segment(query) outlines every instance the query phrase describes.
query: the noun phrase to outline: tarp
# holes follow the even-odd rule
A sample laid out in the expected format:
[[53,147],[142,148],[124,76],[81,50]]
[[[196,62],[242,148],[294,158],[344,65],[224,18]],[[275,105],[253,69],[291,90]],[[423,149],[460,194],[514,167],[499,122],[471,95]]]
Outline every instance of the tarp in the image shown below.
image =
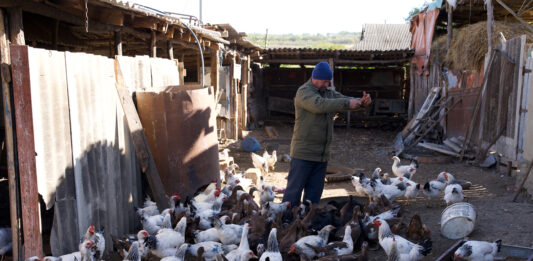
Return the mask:
[[436,20],[438,16],[440,9],[433,9],[425,13],[423,12],[420,13],[411,20],[411,30],[412,36],[411,49],[415,49],[415,55],[412,60],[412,64],[416,65],[417,72],[419,75],[423,73],[427,76],[429,74],[428,65],[430,55],[431,45],[435,27]]

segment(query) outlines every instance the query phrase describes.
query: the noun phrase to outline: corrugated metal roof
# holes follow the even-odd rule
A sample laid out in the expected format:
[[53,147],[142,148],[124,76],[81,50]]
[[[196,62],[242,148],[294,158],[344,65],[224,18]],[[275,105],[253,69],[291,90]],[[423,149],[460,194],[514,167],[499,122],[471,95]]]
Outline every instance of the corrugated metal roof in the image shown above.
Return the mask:
[[352,61],[389,61],[394,62],[400,60],[405,60],[413,55],[413,50],[408,49],[400,50],[375,51],[365,50],[341,49],[331,50],[333,49],[307,48],[270,48],[263,51],[262,54],[263,61],[266,62],[283,59],[288,60],[308,60],[312,63],[314,63],[316,59],[326,59],[333,58],[336,64],[340,64]]
[[363,51],[381,51],[402,50],[406,50],[410,49],[411,40],[410,25],[408,24],[364,24],[360,42],[355,45],[353,49]]

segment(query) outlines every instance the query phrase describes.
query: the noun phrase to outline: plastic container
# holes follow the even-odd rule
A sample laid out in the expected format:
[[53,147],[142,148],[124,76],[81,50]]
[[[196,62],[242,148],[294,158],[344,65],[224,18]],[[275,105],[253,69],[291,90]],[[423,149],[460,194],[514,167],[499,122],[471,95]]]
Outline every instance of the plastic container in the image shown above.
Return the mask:
[[471,233],[474,229],[477,215],[473,205],[465,202],[460,202],[451,205],[445,209],[442,213],[441,218],[441,234],[450,239],[458,239],[463,238]]
[[249,152],[256,152],[260,150],[260,145],[258,141],[255,138],[251,137],[246,137],[241,143],[241,145],[243,150]]

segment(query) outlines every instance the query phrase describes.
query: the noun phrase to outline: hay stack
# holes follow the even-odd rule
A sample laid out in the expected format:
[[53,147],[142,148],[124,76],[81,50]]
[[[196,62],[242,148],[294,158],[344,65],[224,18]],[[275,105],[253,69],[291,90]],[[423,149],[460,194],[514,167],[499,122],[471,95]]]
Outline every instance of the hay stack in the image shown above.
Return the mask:
[[[475,24],[463,27],[454,31],[453,39],[449,50],[446,54],[446,34],[434,39],[432,44],[431,55],[431,60],[433,63],[437,57],[438,61],[446,65],[451,69],[462,70],[479,70],[482,66],[485,55],[488,49],[487,38],[487,26],[486,22],[480,22]],[[498,35],[501,31],[507,40],[526,34],[527,38],[527,44],[533,43],[533,33],[528,30],[526,26],[519,23],[511,23],[495,22],[495,29],[492,39],[493,47],[500,43]]]

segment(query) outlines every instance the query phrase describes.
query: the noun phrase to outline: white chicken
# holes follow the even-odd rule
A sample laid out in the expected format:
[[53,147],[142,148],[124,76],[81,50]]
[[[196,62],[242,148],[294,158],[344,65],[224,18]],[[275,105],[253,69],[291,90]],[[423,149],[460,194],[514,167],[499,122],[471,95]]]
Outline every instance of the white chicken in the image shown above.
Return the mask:
[[494,260],[495,254],[501,250],[501,240],[497,240],[493,242],[477,241],[470,240],[466,242],[460,247],[455,251],[454,256],[455,259],[462,259],[472,261],[490,261]]
[[189,244],[185,243],[183,243],[178,249],[175,253],[175,255],[162,258],[161,261],[184,261],[186,253],[189,247]]
[[400,236],[392,233],[388,224],[385,220],[375,219],[373,222],[374,225],[378,227],[378,233],[379,243],[389,257],[391,253],[393,248],[393,241],[396,241],[395,250],[397,255],[402,257],[404,259],[397,259],[400,260],[407,260],[411,261],[420,260],[430,252],[432,248],[432,242],[429,240],[424,241],[422,245],[415,244]]
[[148,249],[150,248],[145,245],[145,239],[149,237],[150,236],[148,232],[145,230],[140,230],[137,234],[137,242],[139,243],[138,250],[141,257],[141,258],[146,257],[149,251],[151,251]]
[[267,202],[261,210],[261,215],[267,215],[270,219],[275,219],[278,214],[286,211],[291,208],[291,205],[289,201],[288,201],[281,203]]
[[139,261],[141,260],[141,256],[139,250],[139,243],[140,242],[136,241],[132,243],[128,251],[125,251],[123,248],[124,253],[124,257],[123,261]]
[[185,233],[187,222],[186,217],[182,217],[176,225],[174,229],[169,229],[167,228],[159,230],[155,237],[156,238],[155,247],[152,251],[155,255],[161,258],[174,255],[178,247],[185,242]]
[[221,243],[225,245],[235,244],[239,244],[243,231],[243,227],[242,225],[232,224],[226,224],[222,223],[219,219],[215,219],[215,228],[217,229],[218,237]]
[[268,175],[269,168],[268,167],[268,160],[261,156],[252,152],[251,153],[252,162],[254,167],[255,168],[260,169],[261,173],[264,175]]
[[430,206],[429,202],[434,200],[438,200],[439,199],[441,194],[445,188],[446,186],[446,182],[445,175],[440,175],[443,173],[439,174],[436,180],[431,180],[433,181],[426,182],[423,188],[423,193],[426,197],[428,200],[426,204],[426,206]]
[[199,202],[211,201],[215,199],[221,193],[220,189],[216,187],[217,183],[215,179],[213,182],[208,185],[204,191],[195,196],[192,200],[192,201]]
[[229,157],[229,155],[230,149],[226,148],[224,149],[220,152],[219,153],[219,161],[224,161],[228,159]]
[[[264,185],[264,184],[260,186],[260,195],[259,202],[261,207],[263,207],[267,202],[271,202],[274,200],[275,196],[275,194],[272,188],[272,186]],[[263,183],[262,180],[262,176],[261,178],[261,182],[259,183]]]
[[420,190],[420,184],[408,179],[405,180],[406,190],[404,196],[406,200],[406,205],[410,205],[410,200],[415,198],[417,197]]
[[276,228],[272,228],[269,234],[268,240],[267,247],[266,251],[261,254],[259,261],[264,261],[268,259],[268,260],[273,261],[283,261],[282,256],[280,252],[279,251],[277,237],[277,230]]
[[[166,227],[168,228],[168,223],[170,220],[170,214],[166,214],[165,216],[159,215],[149,216],[144,216],[144,214],[141,218],[141,223],[143,227],[143,229],[147,231],[150,235],[155,235],[161,228]],[[167,219],[167,221],[164,220]]]
[[297,240],[290,248],[288,253],[290,254],[295,253],[300,255],[301,259],[308,260],[312,259],[317,255],[315,251],[311,248],[309,246],[321,247],[325,246],[328,242],[329,233],[336,228],[331,225],[326,225],[319,231],[318,235],[311,235],[303,237]]
[[390,185],[383,184],[378,180],[371,180],[373,181],[375,185],[374,184],[375,191],[377,191],[379,196],[384,195],[388,200],[393,201],[398,198],[404,196],[404,195],[406,191],[406,186],[404,181],[401,181],[397,183],[393,183]]
[[200,247],[204,247],[204,252],[201,256],[207,261],[212,261],[216,260],[216,254],[224,254],[224,248],[222,244],[218,242],[215,242],[209,241],[207,242],[203,242],[190,245],[188,250],[192,255],[196,256]]
[[365,217],[363,218],[363,222],[365,226],[366,227],[376,219],[383,220],[390,220],[398,217],[399,212],[401,209],[401,208],[398,204],[391,209],[381,213],[375,216],[370,216],[366,213],[365,212]]
[[237,249],[233,250],[226,255],[226,258],[230,261],[247,261],[251,258],[257,258],[254,253],[250,250],[248,240],[248,234],[249,226],[246,222],[243,226],[242,233],[240,241],[239,246]]
[[444,199],[447,205],[453,204],[455,203],[462,202],[464,198],[462,191],[462,186],[458,184],[448,184],[445,189],[444,194]]
[[[92,261],[101,260],[96,258],[95,259],[96,251],[95,244],[96,243],[91,240],[84,240],[80,245],[80,256],[81,256],[80,260],[85,261]],[[75,259],[73,260],[77,260],[79,259]]]
[[277,161],[277,154],[276,150],[273,150],[272,155],[268,154],[268,151],[265,150],[263,154],[263,158],[266,159],[267,163],[267,167],[272,170],[275,170],[275,165]]
[[418,163],[416,160],[412,160],[410,164],[411,165],[400,165],[400,159],[396,156],[391,157],[394,161],[392,168],[393,174],[399,177],[405,177],[412,180],[412,176],[415,174],[418,167]]
[[0,228],[0,257],[1,255],[3,260],[5,254],[11,250],[12,246],[12,232],[11,228],[7,227],[3,228]]
[[77,261],[81,260],[81,255],[80,251],[75,251],[77,252],[74,252],[57,257],[51,256],[46,256],[41,260],[46,261]]
[[344,236],[342,241],[332,242],[327,245],[323,247],[315,247],[307,244],[307,246],[314,250],[320,256],[338,256],[350,254],[353,252],[353,242],[351,234],[351,226],[346,226]]
[[159,213],[158,207],[157,206],[155,202],[151,201],[150,197],[148,195],[144,201],[143,208],[138,208],[136,211],[136,213],[140,216],[146,215],[149,216],[158,215]]
[[[195,230],[193,233],[195,237],[195,243],[211,241],[217,242],[221,242],[218,236],[218,232],[216,227],[214,227],[201,231],[203,230]],[[220,217],[219,219],[222,224],[226,224],[226,222],[230,220],[230,219],[227,215]]]
[[96,232],[95,229],[94,225],[91,224],[87,230],[83,238],[83,241],[90,240],[94,243],[94,247],[93,247],[95,254],[94,252],[94,257],[98,260],[102,259],[105,249],[105,239],[103,233],[104,232]]

